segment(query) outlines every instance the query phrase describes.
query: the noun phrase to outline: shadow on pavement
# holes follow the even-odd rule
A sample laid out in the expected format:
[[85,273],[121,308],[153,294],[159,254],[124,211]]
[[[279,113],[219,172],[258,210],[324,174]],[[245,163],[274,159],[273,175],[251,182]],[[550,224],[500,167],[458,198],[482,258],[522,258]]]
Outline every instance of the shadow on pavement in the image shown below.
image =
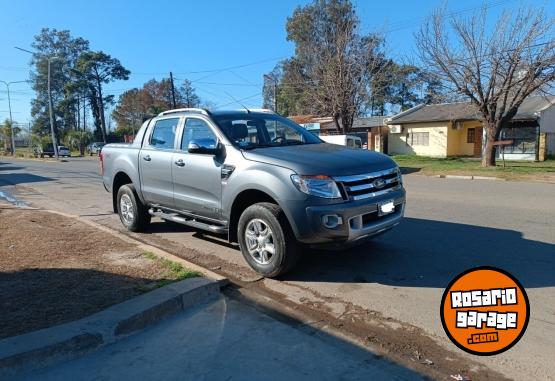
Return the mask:
[[306,252],[302,262],[294,272],[285,276],[284,279],[299,281],[375,283],[404,287],[426,287],[443,288],[458,274],[470,268],[485,265],[493,266],[506,270],[515,276],[526,288],[555,287],[555,245],[524,238],[522,234],[517,231],[413,218],[405,218],[401,224],[391,231],[362,246],[342,251],[321,251],[311,250]]
[[[24,169],[24,167],[16,166],[0,166],[0,171],[9,171],[7,170],[15,171]],[[0,163],[1,164],[6,164],[4,163]]]
[[16,185],[26,183],[33,183],[38,182],[53,181],[54,179],[47,177],[40,176],[28,173],[10,173],[6,174],[2,174],[0,177],[0,186],[5,185]]
[[[318,282],[365,283],[376,283],[404,287],[424,287],[443,288],[458,274],[470,268],[485,265],[501,268],[511,273],[527,288],[550,287],[555,286],[555,245],[527,239],[518,231],[406,217],[401,224],[389,232],[363,245],[344,250],[323,250],[305,249],[301,263],[292,272],[283,276],[282,280]],[[194,237],[236,250],[240,249],[237,245],[228,243],[225,237],[199,231],[177,223],[153,221],[147,233],[194,233]]]

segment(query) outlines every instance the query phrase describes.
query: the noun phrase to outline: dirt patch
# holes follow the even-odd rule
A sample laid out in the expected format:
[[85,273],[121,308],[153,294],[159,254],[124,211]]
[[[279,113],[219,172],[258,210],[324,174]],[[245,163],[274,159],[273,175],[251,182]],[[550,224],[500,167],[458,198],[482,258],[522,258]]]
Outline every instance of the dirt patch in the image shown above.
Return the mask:
[[0,338],[16,335],[78,319],[175,280],[198,275],[181,268],[177,269],[141,250],[134,245],[75,220],[43,211],[8,208],[0,208],[0,312]]

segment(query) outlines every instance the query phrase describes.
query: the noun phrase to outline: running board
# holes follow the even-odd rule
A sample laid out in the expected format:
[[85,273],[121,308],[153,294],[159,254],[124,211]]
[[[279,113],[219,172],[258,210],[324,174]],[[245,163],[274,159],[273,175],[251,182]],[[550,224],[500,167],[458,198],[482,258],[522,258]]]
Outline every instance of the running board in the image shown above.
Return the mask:
[[160,210],[155,210],[151,208],[148,212],[150,215],[162,218],[162,219],[167,220],[181,224],[200,229],[212,232],[218,234],[227,234],[228,230],[223,226],[218,225],[214,225],[202,222],[192,218],[187,218],[183,216],[176,213],[167,213]]

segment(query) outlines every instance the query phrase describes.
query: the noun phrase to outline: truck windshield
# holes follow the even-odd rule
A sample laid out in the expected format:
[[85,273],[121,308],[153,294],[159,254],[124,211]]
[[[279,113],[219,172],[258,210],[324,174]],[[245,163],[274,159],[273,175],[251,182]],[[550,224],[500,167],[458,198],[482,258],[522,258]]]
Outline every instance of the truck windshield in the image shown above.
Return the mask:
[[255,112],[247,113],[240,112],[236,113],[227,113],[219,115],[214,115],[213,118],[227,138],[237,147],[243,149],[252,149],[264,147],[276,147],[292,145],[314,144],[323,143],[320,139],[292,121],[288,119],[275,114]]

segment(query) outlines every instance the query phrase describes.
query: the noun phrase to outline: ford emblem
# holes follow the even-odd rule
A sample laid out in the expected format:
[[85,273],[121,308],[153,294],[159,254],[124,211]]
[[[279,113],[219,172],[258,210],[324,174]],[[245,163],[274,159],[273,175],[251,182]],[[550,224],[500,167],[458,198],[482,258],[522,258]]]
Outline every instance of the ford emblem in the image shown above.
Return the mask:
[[386,184],[385,180],[381,178],[378,178],[372,182],[372,186],[377,189],[379,189],[383,188]]

